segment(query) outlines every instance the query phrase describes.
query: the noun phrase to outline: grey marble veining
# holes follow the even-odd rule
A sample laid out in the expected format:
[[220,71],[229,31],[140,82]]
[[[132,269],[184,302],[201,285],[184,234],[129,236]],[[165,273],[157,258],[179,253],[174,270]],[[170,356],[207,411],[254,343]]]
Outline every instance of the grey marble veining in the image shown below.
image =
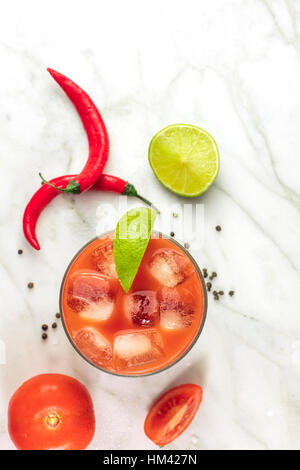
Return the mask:
[[[300,142],[300,3],[296,0],[202,0],[141,2],[136,0],[84,1],[63,2],[55,0],[40,2],[7,1],[0,18],[1,85],[0,90],[0,159],[1,177],[0,232],[0,293],[1,297],[0,338],[5,347],[5,364],[0,364],[0,449],[13,449],[7,430],[7,407],[10,396],[23,381],[36,374],[46,372],[66,373],[79,379],[89,388],[95,404],[98,427],[90,449],[155,449],[143,432],[143,422],[150,404],[159,393],[175,383],[194,382],[203,385],[204,399],[196,419],[181,437],[169,445],[169,449],[295,449],[300,447],[300,323],[299,319],[300,225],[299,153]],[[198,343],[180,363],[166,372],[148,378],[124,379],[101,373],[84,362],[70,346],[61,326],[43,344],[40,338],[41,323],[51,323],[57,310],[60,283],[67,264],[78,249],[101,229],[101,206],[111,203],[118,207],[120,196],[89,192],[79,197],[60,196],[43,212],[38,225],[38,235],[42,250],[36,253],[23,237],[21,220],[26,201],[40,184],[38,171],[48,178],[81,170],[87,154],[86,138],[75,110],[45,70],[49,66],[65,73],[87,90],[101,111],[109,130],[111,149],[106,171],[127,178],[146,196],[165,209],[158,223],[159,227],[171,204],[184,204],[183,200],[166,191],[156,180],[148,164],[147,151],[151,137],[165,125],[180,122],[196,124],[214,135],[220,149],[221,169],[214,186],[194,203],[204,204],[204,240],[195,237],[190,240],[191,251],[200,265],[219,272],[215,287],[237,291],[233,299],[226,295],[217,303],[210,296],[207,322]],[[172,228],[179,230],[181,221],[179,216]],[[34,281],[35,289],[27,290],[28,281]],[[217,233],[213,227],[222,225],[222,233]],[[24,252],[21,257],[16,253],[20,247]]]

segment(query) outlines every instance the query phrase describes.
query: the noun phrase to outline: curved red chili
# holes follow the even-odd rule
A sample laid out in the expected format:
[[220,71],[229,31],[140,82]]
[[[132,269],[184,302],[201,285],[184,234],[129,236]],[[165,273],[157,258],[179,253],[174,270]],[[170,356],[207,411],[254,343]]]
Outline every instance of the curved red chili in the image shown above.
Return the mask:
[[[36,226],[39,216],[42,211],[59,192],[53,187],[47,184],[43,184],[35,193],[30,200],[24,212],[23,221],[23,228],[24,234],[27,240],[36,250],[40,250],[40,246],[36,236]],[[112,191],[121,194],[138,197],[150,206],[152,205],[148,200],[139,195],[133,185],[120,178],[114,176],[102,174],[93,187],[93,189],[103,191]],[[65,175],[51,180],[49,183],[58,188],[64,188],[72,181],[76,180],[76,175]]]
[[134,186],[119,178],[108,175],[100,177],[108,157],[109,149],[109,141],[107,131],[104,123],[98,110],[90,98],[81,88],[68,78],[48,67],[48,71],[65,92],[76,108],[86,130],[89,143],[89,156],[86,164],[80,174],[76,175],[67,175],[52,179],[49,183],[40,175],[45,183],[32,197],[27,206],[24,212],[23,221],[23,228],[25,236],[28,241],[35,249],[39,250],[40,246],[35,233],[37,220],[41,212],[44,208],[55,196],[59,194],[58,191],[74,193],[77,194],[85,191],[95,185],[95,189],[113,191],[130,196],[137,196],[147,204],[152,205],[149,201],[138,194]]
[[61,186],[56,189],[65,192],[69,192],[77,194],[85,191],[92,187],[100,176],[108,159],[109,149],[109,139],[105,124],[97,108],[89,96],[77,85],[71,80],[62,74],[50,68],[46,69],[63,90],[72,102],[78,112],[87,134],[89,145],[89,154],[88,159],[81,173],[75,176],[73,180],[68,183],[66,187]]

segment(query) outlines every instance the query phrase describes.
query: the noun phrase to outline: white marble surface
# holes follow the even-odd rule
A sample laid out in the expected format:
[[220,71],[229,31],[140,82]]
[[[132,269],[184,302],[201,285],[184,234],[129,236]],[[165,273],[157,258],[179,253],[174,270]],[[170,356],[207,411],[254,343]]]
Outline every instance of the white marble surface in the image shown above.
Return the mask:
[[[12,0],[3,5],[0,17],[1,97],[0,118],[1,203],[0,208],[0,293],[1,297],[0,338],[6,348],[6,362],[0,366],[0,449],[13,449],[7,430],[7,407],[10,396],[23,381],[38,373],[51,372],[66,373],[79,379],[90,389],[96,408],[97,430],[90,449],[153,449],[154,445],[143,434],[143,422],[150,403],[162,391],[174,384],[190,381],[203,385],[204,399],[197,417],[187,431],[167,448],[174,449],[295,449],[300,447],[300,311],[299,307],[300,237],[299,194],[300,102],[300,5],[298,0],[194,0],[134,1],[18,1]],[[40,338],[41,322],[51,323],[58,306],[58,291],[66,265],[78,249],[96,233],[101,202],[118,204],[119,196],[88,193],[77,198],[59,196],[43,213],[37,230],[42,250],[36,253],[24,240],[21,223],[25,203],[39,183],[38,170],[48,177],[81,170],[86,157],[87,145],[83,129],[74,109],[45,70],[49,65],[72,78],[89,92],[103,114],[110,134],[111,150],[106,170],[127,178],[159,205],[186,202],[168,192],[155,180],[147,160],[147,147],[153,134],[166,125],[178,122],[193,123],[209,131],[218,142],[221,158],[221,170],[214,187],[195,202],[204,204],[205,237],[202,246],[197,238],[191,241],[191,250],[200,264],[218,272],[217,287],[236,290],[235,298],[226,297],[218,303],[209,298],[208,319],[201,338],[190,354],[174,368],[152,377],[135,379],[111,377],[86,364],[71,348],[61,326],[43,344]],[[223,225],[221,234],[213,230],[217,223]],[[27,281],[34,281],[35,289],[28,291]],[[25,250],[22,256],[17,255],[18,248]]]

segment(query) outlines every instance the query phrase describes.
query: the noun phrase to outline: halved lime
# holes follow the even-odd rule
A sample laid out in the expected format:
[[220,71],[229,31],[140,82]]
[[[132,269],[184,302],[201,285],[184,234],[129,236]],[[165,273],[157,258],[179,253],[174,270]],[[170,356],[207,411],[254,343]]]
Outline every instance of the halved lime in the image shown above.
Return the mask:
[[206,191],[214,181],[219,171],[219,154],[217,145],[212,136],[202,129],[193,125],[179,124],[175,124],[167,127],[158,132],[151,140],[148,153],[149,161],[155,175],[164,186],[175,193],[182,196],[189,197],[193,197],[198,196]]

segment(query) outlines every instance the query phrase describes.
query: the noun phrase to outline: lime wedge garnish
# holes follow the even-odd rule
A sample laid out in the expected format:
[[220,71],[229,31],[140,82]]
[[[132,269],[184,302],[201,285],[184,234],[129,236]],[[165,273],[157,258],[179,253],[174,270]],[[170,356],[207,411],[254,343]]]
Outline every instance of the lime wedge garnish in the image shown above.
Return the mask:
[[150,239],[156,216],[156,212],[148,208],[140,207],[141,208],[132,209],[123,215],[119,221],[116,228],[113,241],[113,251],[116,270],[118,277],[123,288],[126,293],[129,291],[136,275],[142,259]]
[[174,124],[163,129],[152,138],[149,148],[149,161],[155,175],[164,186],[175,193],[182,196],[189,197],[193,197],[198,196],[206,191],[211,185],[217,176],[219,169],[219,154],[217,145],[212,136],[205,131],[193,125],[179,124]]

